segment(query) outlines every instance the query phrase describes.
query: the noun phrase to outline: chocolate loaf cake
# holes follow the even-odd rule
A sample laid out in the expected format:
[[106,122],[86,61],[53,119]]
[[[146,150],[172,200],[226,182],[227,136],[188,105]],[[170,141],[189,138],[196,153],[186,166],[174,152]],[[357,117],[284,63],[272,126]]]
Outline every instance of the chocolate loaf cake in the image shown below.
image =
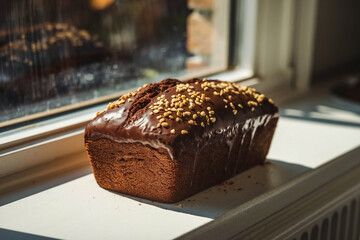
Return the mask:
[[101,187],[126,194],[160,202],[171,203],[181,200],[211,186],[218,184],[255,165],[264,163],[274,133],[278,118],[278,110],[272,100],[257,92],[252,88],[239,86],[235,84],[216,80],[198,79],[183,82],[173,79],[166,79],[159,83],[147,85],[134,92],[129,93],[109,105],[106,110],[101,112],[87,125],[85,133],[85,143],[96,180]]

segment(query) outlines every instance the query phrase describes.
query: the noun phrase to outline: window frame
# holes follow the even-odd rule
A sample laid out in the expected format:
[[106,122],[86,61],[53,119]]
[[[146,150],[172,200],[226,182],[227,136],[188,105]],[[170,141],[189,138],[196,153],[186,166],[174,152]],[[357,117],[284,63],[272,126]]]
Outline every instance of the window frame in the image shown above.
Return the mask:
[[[254,67],[253,71],[241,65],[233,69],[224,71],[217,74],[201,73],[206,77],[225,80],[252,86],[276,99],[280,95],[282,100],[295,93],[305,91],[309,88],[312,54],[312,49],[314,37],[317,1],[276,0],[272,1],[258,0],[242,0],[241,6],[252,6],[258,13],[255,21],[256,33],[249,34],[249,38],[254,36],[253,47],[255,51],[252,63]],[[106,104],[101,104],[48,120],[0,134],[0,178],[67,156],[84,151],[83,138],[83,131],[86,124],[94,117],[96,112],[106,108]],[[225,41],[222,46],[228,49],[222,58],[229,57],[229,41]],[[230,13],[231,0],[226,0],[227,12]],[[179,78],[183,81],[197,76],[188,75]],[[244,28],[241,34],[247,34],[249,29]],[[279,49],[280,54],[273,50],[275,45]],[[246,41],[240,48],[247,48]],[[125,91],[117,93],[117,97],[125,93]],[[217,5],[224,2],[217,0]],[[230,33],[228,28],[224,32]],[[276,30],[278,34],[271,34]]]

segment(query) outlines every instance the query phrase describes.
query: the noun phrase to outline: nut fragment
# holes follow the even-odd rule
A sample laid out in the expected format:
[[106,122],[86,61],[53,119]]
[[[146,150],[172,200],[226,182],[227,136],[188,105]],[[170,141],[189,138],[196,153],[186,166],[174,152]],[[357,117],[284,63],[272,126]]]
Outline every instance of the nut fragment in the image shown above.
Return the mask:
[[106,111],[104,109],[103,111],[97,112],[96,116],[97,116],[103,113],[104,112]]
[[184,130],[181,130],[181,134],[188,134],[188,131]]
[[161,125],[163,127],[168,127],[168,123],[166,122],[162,122]]
[[170,132],[173,134],[175,134],[175,129],[172,129]]

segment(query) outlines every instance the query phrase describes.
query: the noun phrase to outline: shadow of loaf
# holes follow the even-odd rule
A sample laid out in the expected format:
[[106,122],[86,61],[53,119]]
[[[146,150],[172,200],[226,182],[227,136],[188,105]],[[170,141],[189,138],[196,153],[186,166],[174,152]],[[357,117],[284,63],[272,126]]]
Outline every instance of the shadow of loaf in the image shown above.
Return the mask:
[[96,180],[101,187],[134,196],[160,202],[170,203],[179,201],[204,189],[222,182],[255,165],[264,163],[278,119],[278,110],[271,100],[249,87],[241,87],[235,84],[216,80],[198,79],[183,82],[173,79],[166,79],[159,83],[151,84],[145,86],[136,91],[123,96],[117,101],[110,103],[106,111],[102,111],[87,125],[85,133],[85,143]]

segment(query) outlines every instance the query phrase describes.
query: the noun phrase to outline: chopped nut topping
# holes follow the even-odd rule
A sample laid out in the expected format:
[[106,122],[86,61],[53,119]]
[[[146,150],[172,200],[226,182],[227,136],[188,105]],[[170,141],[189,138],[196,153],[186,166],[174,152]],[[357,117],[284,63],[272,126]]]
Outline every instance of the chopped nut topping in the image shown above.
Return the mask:
[[97,112],[96,115],[97,116],[103,113],[104,112],[106,111],[104,109],[103,111]]
[[258,103],[254,101],[251,101],[251,100],[247,102],[248,106],[258,106]]
[[257,97],[257,101],[260,103],[264,100],[265,96],[262,94],[261,94]]
[[[239,103],[239,99],[243,99],[253,112],[256,106],[261,105],[262,101],[266,99],[264,95],[259,93],[253,88],[240,86],[233,83],[225,82],[219,82],[207,81],[207,79],[203,79],[195,82],[196,83],[181,83],[176,85],[176,94],[171,95],[161,94],[161,96],[157,97],[157,101],[152,103],[149,107],[151,110],[151,114],[156,114],[156,118],[158,121],[158,127],[168,127],[170,123],[166,121],[187,122],[192,125],[201,125],[203,128],[206,125],[210,125],[216,122],[215,111],[209,106],[212,101],[213,96],[212,93],[216,96],[221,97],[224,103],[224,108],[232,110],[233,114],[236,115],[238,111],[236,107],[243,109],[243,105]],[[108,105],[107,109],[110,109],[118,107],[122,104],[133,101],[137,94],[136,91],[124,95],[116,101]],[[196,121],[200,116],[205,118],[205,122]],[[182,130],[181,134],[187,134],[187,130]],[[170,133],[175,134],[175,129],[171,129]],[[267,100],[273,104],[273,100],[269,99]],[[204,111],[199,111],[199,109],[204,109]],[[196,90],[201,87],[200,91]],[[195,87],[195,84],[200,84]]]
[[184,130],[181,130],[181,134],[188,134],[188,131]]
[[191,114],[191,112],[187,111],[183,113],[183,116],[190,116]]
[[267,100],[272,104],[274,104],[274,101],[270,98]]

